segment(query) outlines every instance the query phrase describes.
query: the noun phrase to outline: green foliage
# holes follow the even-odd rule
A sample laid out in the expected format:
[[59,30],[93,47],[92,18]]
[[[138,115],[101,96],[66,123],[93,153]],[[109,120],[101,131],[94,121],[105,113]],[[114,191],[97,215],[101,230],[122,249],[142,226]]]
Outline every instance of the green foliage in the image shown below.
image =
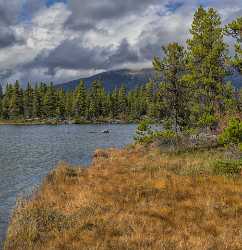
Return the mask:
[[215,162],[213,169],[213,172],[218,175],[236,175],[241,173],[242,169],[242,160],[229,160],[225,161],[219,161]]
[[151,127],[151,121],[147,119],[141,121],[137,128],[135,137],[134,138],[136,142],[136,143],[145,144],[152,142],[154,138],[154,133]]
[[146,119],[141,121],[137,128],[135,137],[134,138],[136,142],[136,143],[143,144],[148,144],[155,141],[155,140],[159,141],[159,143],[163,145],[167,145],[175,142],[177,138],[177,136],[176,132],[168,129],[166,130],[160,131],[153,129],[152,128],[152,122],[148,119]]
[[237,118],[234,118],[230,120],[227,128],[225,128],[221,135],[220,134],[219,141],[220,143],[227,146],[231,144],[234,145],[241,147],[242,141],[242,122],[241,120]]
[[82,123],[86,121],[107,120],[111,119],[126,120],[139,120],[146,116],[159,120],[161,116],[159,111],[162,104],[159,104],[158,93],[155,82],[148,82],[146,86],[142,86],[134,90],[127,92],[126,88],[122,86],[111,93],[106,92],[101,81],[94,81],[91,88],[87,89],[84,82],[81,82],[75,90],[71,92],[65,92],[61,89],[57,89],[51,84],[40,83],[33,88],[29,82],[26,89],[21,88],[19,82],[7,85],[4,94],[0,95],[0,119],[23,120],[27,119],[49,120],[53,119],[60,120],[66,119]]
[[198,122],[198,125],[201,127],[216,127],[216,125],[218,121],[216,116],[208,113],[204,113],[203,116],[201,116]]
[[164,47],[163,48],[164,56],[162,60],[157,57],[154,58],[153,63],[155,70],[161,73],[162,79],[160,90],[160,98],[164,105],[164,111],[165,119],[171,121],[175,128],[176,132],[183,129],[189,125],[189,121],[190,113],[189,107],[190,91],[186,83],[183,78],[183,76],[186,70],[186,60],[185,56],[186,54],[184,48],[177,43],[171,43]]
[[174,131],[170,130],[163,130],[165,131],[157,132],[155,133],[154,137],[158,139],[159,139],[160,144],[164,145],[168,145],[175,144],[175,143],[177,140],[178,136]]
[[229,24],[225,27],[225,34],[231,36],[236,39],[235,50],[235,57],[231,60],[232,65],[242,73],[242,49],[241,45],[242,41],[242,31],[241,33],[242,27],[242,17],[240,17],[238,18]]
[[193,114],[193,124],[196,126],[208,126],[214,123],[215,117],[224,112],[224,95],[226,92],[224,79],[227,74],[226,68],[227,48],[223,38],[223,30],[221,26],[221,19],[217,11],[212,8],[206,10],[202,7],[199,7],[195,14],[190,32],[192,37],[187,42],[188,48],[187,69],[187,73],[184,79],[185,79],[192,88],[193,97],[193,101],[191,102]]

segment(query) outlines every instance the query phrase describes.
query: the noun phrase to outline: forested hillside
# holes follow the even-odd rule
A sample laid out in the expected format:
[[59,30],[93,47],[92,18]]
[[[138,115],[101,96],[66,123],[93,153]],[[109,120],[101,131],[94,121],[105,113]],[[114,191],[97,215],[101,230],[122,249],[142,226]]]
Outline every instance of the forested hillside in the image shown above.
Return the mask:
[[152,79],[154,80],[155,78],[155,73],[154,69],[150,68],[146,68],[148,69],[134,70],[124,69],[118,70],[114,70],[105,72],[86,78],[82,78],[65,83],[57,85],[55,86],[59,89],[61,88],[65,90],[65,91],[69,91],[73,90],[79,85],[80,81],[84,81],[86,87],[90,88],[92,84],[92,82],[97,80],[102,81],[104,86],[105,90],[110,92],[114,90],[116,88],[120,88],[122,85],[126,87],[127,90],[133,90],[137,88],[138,87],[142,86]]
[[[81,81],[84,81],[86,87],[90,88],[93,81],[98,80],[102,81],[104,85],[105,91],[112,91],[116,88],[120,88],[123,84],[128,90],[133,90],[138,87],[145,85],[149,80],[157,80],[155,70],[152,68],[145,68],[147,69],[133,70],[124,69],[120,70],[114,70],[106,72],[101,73],[87,78],[82,78],[68,82],[56,85],[56,88],[61,89],[61,88],[67,91],[71,91],[75,89]],[[234,87],[238,88],[242,88],[242,76],[236,71],[232,69],[234,68],[229,68],[230,74],[224,78],[226,81],[230,81]]]

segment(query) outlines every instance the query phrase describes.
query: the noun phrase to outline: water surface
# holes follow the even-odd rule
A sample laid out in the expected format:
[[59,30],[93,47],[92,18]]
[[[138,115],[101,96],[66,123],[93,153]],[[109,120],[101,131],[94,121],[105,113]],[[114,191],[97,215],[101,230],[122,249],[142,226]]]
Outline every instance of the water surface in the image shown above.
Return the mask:
[[[0,126],[0,247],[5,235],[6,230],[10,214],[15,205],[16,198],[27,194],[36,186],[40,184],[41,180],[54,168],[59,161],[66,161],[74,165],[86,165],[90,163],[92,155],[96,148],[101,148],[116,147],[120,148],[132,142],[134,133],[137,125],[73,125],[51,126]],[[108,134],[100,133],[107,128],[112,132]]]

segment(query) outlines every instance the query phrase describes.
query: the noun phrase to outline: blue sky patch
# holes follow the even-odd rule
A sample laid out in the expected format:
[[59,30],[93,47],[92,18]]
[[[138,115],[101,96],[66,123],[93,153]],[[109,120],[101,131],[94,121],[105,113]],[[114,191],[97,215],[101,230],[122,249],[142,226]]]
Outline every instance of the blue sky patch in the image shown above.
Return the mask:
[[169,2],[168,5],[167,3],[165,7],[166,7],[168,11],[173,12],[174,12],[178,9],[183,6],[183,2],[179,1],[175,1],[177,2]]
[[46,4],[48,7],[56,3],[67,3],[67,0],[46,0]]

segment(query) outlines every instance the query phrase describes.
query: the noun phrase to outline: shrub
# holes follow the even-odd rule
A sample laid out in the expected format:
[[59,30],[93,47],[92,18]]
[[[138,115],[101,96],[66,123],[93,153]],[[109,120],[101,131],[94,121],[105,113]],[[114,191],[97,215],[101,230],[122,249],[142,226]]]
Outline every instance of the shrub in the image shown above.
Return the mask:
[[140,144],[148,143],[152,142],[153,138],[153,136],[154,132],[152,131],[151,124],[150,120],[146,119],[142,121],[141,121],[137,128],[135,137],[134,138],[137,144],[138,143],[142,143]]
[[208,114],[204,114],[200,119],[198,122],[198,125],[201,127],[205,127],[216,128],[218,124],[218,120],[217,119],[214,115]]
[[230,120],[227,128],[225,128],[219,138],[219,143],[225,146],[234,145],[238,146],[241,150],[242,148],[242,123],[239,118],[234,118]]
[[215,174],[220,175],[233,175],[240,174],[242,170],[242,160],[229,160],[225,161],[217,161],[214,166],[213,171]]
[[158,139],[160,143],[160,144],[165,145],[169,145],[173,144],[172,145],[176,143],[178,138],[177,134],[174,131],[170,130],[166,130],[159,132],[155,133],[154,137]]

